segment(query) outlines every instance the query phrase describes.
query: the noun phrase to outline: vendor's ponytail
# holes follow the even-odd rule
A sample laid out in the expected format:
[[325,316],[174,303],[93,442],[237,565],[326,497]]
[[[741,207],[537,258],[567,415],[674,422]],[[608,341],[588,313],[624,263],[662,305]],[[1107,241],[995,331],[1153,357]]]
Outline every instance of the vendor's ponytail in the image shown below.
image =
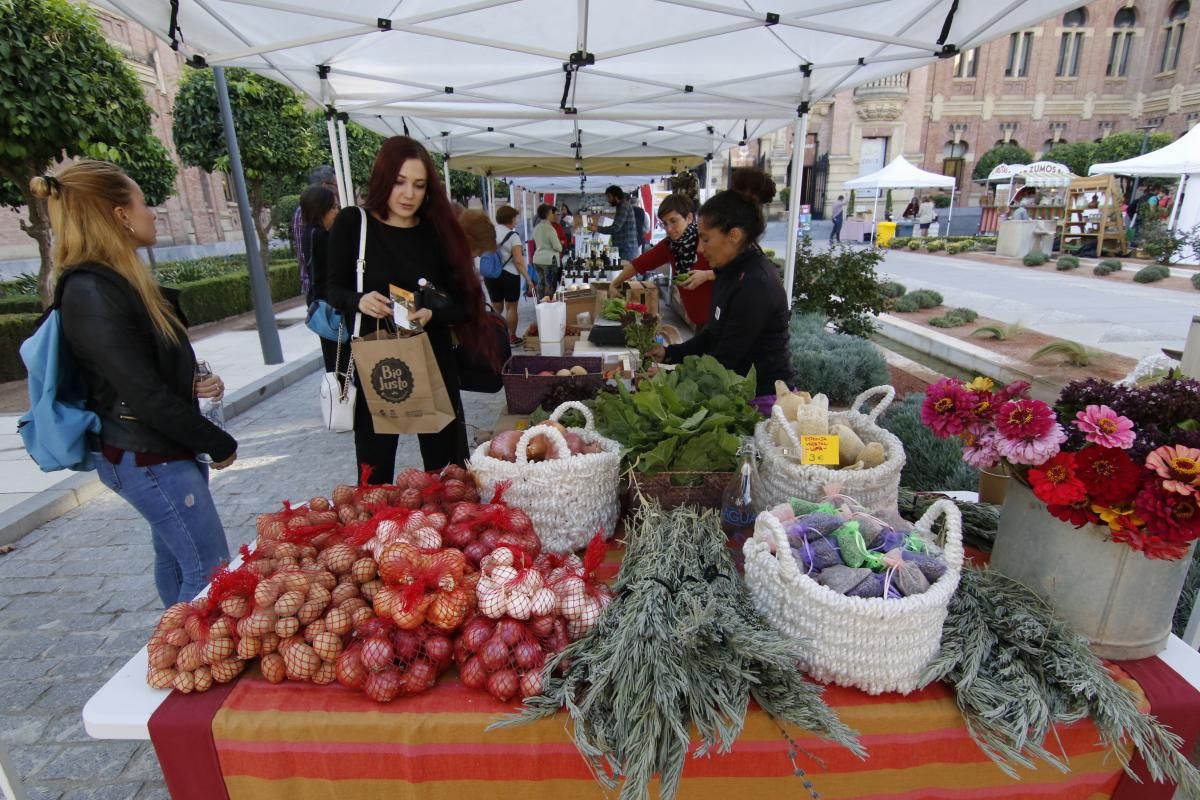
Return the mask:
[[735,228],[743,229],[747,245],[757,243],[765,231],[766,224],[762,206],[775,198],[776,188],[774,181],[762,171],[749,168],[740,168],[733,171],[730,189],[718,193],[704,203],[699,212],[700,219],[706,227],[715,227],[726,233]]

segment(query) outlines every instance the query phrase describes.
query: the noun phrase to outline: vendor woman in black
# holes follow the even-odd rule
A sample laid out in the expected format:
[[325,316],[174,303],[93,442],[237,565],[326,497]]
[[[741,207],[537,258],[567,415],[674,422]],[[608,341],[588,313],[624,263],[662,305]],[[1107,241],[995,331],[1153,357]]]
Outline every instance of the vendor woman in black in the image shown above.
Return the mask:
[[[362,216],[354,206],[340,211],[330,233],[326,298],[351,322],[355,313],[363,314],[360,336],[374,332],[382,320],[392,317],[389,283],[418,294],[420,279],[424,278],[444,295],[434,311],[422,307],[412,317],[425,328],[457,417],[442,432],[417,436],[425,470],[434,470],[452,463],[462,464],[469,454],[451,333],[453,327],[464,347],[481,351],[493,361],[495,345],[483,328],[483,301],[466,237],[453,212],[437,169],[423,146],[409,137],[392,137],[383,144],[375,160],[366,196],[367,230],[363,293],[358,293],[356,271]],[[356,458],[359,467],[371,466],[371,483],[390,483],[396,475],[397,434],[376,434],[357,373],[359,392],[354,419]]]
[[764,398],[774,395],[776,379],[792,385],[788,329],[790,306],[777,267],[764,255],[757,242],[766,229],[762,206],[775,196],[775,184],[759,170],[739,169],[733,172],[732,189],[720,192],[708,200],[699,211],[698,248],[716,273],[710,319],[694,338],[680,344],[652,350],[650,356],[664,363],[679,363],[688,355],[711,355],[729,369],[746,376],[752,367],[756,369],[757,395]]

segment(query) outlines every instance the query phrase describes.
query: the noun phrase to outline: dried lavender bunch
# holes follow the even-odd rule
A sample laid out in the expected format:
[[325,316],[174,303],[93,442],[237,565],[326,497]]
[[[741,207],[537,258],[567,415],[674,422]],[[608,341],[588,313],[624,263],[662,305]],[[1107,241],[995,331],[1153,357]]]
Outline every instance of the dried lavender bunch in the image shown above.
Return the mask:
[[696,756],[712,751],[727,752],[742,729],[751,697],[775,719],[825,736],[861,756],[866,755],[855,735],[820,698],[821,688],[803,679],[797,668],[796,648],[757,615],[741,577],[735,572],[717,516],[684,508],[665,513],[656,502],[644,499],[627,535],[627,551],[615,585],[617,595],[594,629],[546,665],[544,694],[525,700],[526,709],[495,724],[512,725],[552,716],[565,707],[573,722],[575,743],[603,785],[614,789],[622,778],[621,800],[647,799],[654,774],[661,777],[660,796],[666,800],[676,796],[688,752],[691,726],[695,725],[701,741]]

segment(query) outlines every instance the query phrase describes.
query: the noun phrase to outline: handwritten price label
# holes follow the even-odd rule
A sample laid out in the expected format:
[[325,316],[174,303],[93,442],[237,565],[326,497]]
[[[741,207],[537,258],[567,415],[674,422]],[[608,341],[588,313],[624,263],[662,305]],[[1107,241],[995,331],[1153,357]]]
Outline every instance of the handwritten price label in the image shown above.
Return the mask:
[[839,461],[839,437],[831,435],[805,435],[801,437],[802,453],[801,464],[806,465],[837,465]]

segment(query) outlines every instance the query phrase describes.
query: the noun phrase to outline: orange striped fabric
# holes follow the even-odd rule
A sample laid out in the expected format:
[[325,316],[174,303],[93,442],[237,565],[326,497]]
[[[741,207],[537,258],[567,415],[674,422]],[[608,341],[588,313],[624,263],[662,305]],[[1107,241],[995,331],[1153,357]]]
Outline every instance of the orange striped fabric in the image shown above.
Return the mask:
[[[460,685],[452,672],[433,691],[384,706],[337,686],[318,687],[305,684],[270,685],[257,675],[244,676],[213,721],[213,734],[230,800],[350,800],[380,797],[432,800],[508,800],[528,796],[569,800],[606,797],[573,745],[567,716],[486,733],[483,728],[512,708]],[[1048,766],[1021,771],[1021,781],[1010,780],[984,755],[967,733],[950,690],[940,685],[906,696],[870,697],[858,691],[831,687],[825,697],[847,723],[859,731],[871,757],[866,762],[823,740],[790,729],[801,750],[797,765],[805,770],[822,797],[872,800],[1053,798],[1057,800],[1094,800],[1111,797],[1122,775],[1116,757],[1102,749],[1090,721],[1060,727],[1058,745],[1072,767],[1066,774]],[[731,795],[758,798],[807,796],[788,756],[789,745],[779,728],[760,710],[752,709],[732,752],[688,761],[679,797],[691,800],[730,800]]]

